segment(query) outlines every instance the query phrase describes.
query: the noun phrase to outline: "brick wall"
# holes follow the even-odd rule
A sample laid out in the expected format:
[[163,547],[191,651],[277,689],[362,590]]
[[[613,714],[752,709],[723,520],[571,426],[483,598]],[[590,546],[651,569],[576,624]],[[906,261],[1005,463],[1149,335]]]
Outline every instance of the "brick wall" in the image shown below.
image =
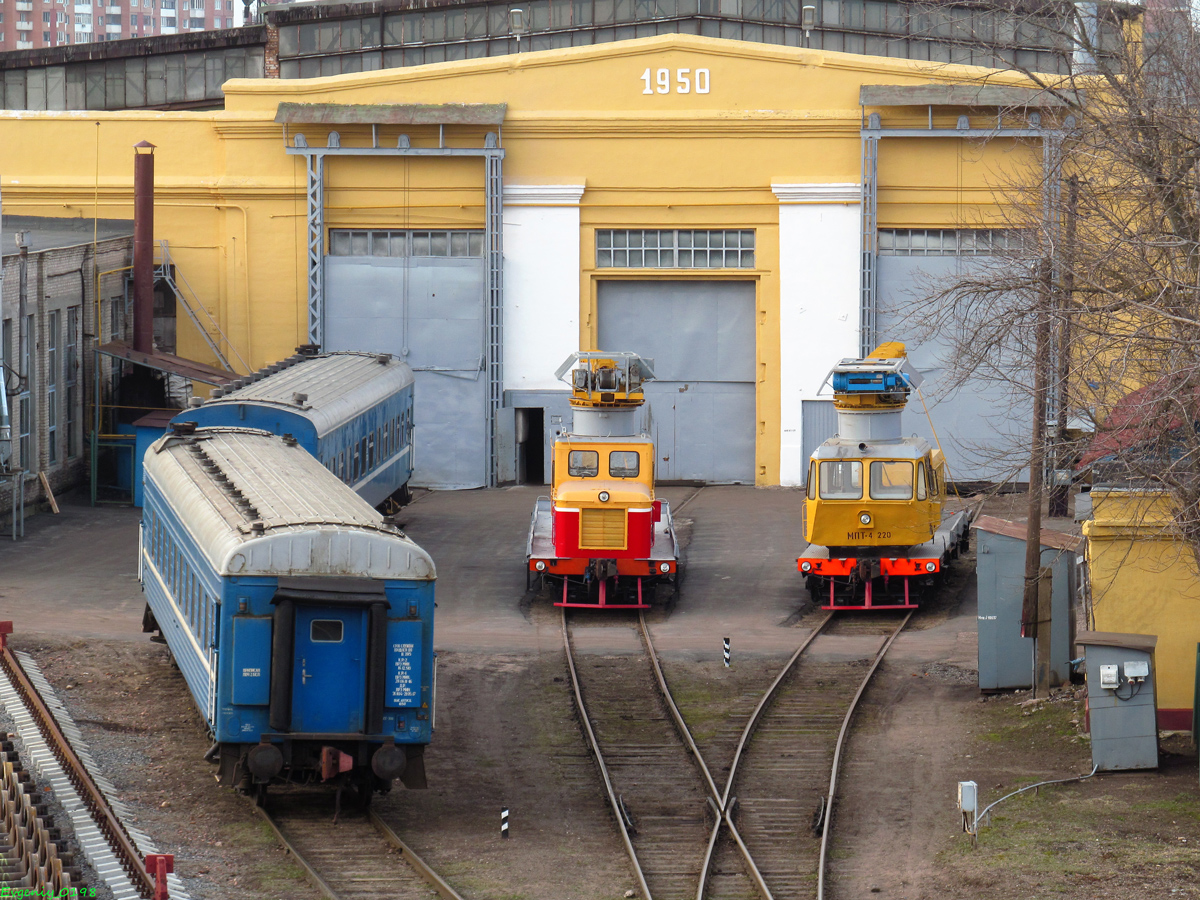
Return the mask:
[[[3,258],[3,288],[0,294],[0,329],[5,321],[11,322],[7,346],[0,331],[0,354],[4,361],[13,437],[13,461],[27,469],[24,487],[27,506],[45,498],[37,473],[44,472],[55,493],[85,483],[88,476],[87,431],[90,426],[94,379],[94,346],[111,338],[111,303],[115,298],[124,303],[124,272],[118,271],[132,262],[132,239],[127,237],[98,242],[94,259],[91,244],[29,253],[27,267],[26,315],[33,318],[29,377],[27,385],[31,415],[28,459],[20,460],[20,398],[15,370],[19,371],[19,257],[14,254]],[[8,533],[13,491],[12,478],[0,477],[0,537]],[[54,454],[51,460],[51,367],[54,371]],[[96,272],[101,272],[101,319],[98,330],[96,319]],[[77,316],[73,355],[68,348],[72,309]],[[58,335],[52,352],[50,345],[51,324]],[[102,376],[111,372],[111,362],[102,362]]]

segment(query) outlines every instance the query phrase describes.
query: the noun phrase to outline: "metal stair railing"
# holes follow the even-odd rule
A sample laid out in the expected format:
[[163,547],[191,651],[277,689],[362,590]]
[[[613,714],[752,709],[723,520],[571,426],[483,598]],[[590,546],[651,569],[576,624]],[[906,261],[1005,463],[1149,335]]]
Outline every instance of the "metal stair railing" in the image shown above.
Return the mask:
[[155,268],[155,277],[169,286],[176,298],[223,368],[231,372],[236,371],[220,347],[222,340],[241,365],[243,372],[250,372],[251,368],[199,299],[184,275],[175,266],[168,248],[168,241],[164,239],[159,241],[161,257]]

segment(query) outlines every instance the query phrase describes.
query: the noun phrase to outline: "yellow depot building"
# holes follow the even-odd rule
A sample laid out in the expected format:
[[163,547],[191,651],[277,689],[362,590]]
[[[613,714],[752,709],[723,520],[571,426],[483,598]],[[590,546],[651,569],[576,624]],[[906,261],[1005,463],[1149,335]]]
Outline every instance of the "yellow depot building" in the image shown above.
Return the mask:
[[1200,594],[1200,574],[1194,553],[1175,527],[1170,499],[1165,494],[1135,489],[1097,487],[1092,493],[1094,519],[1084,523],[1095,629],[1099,631],[1158,636],[1155,652],[1155,682],[1159,728],[1166,730],[1189,730],[1192,726],[1197,657],[1200,640],[1200,618],[1195,614],[1196,599]]
[[[993,186],[1040,160],[1052,117],[1014,73],[670,34],[616,43],[300,80],[227,81],[225,110],[202,112],[11,112],[0,114],[0,177],[5,213],[131,219],[133,144],[144,140],[156,145],[156,239],[165,242],[187,301],[210,312],[218,327],[209,337],[239,371],[285,357],[298,343],[396,353],[413,365],[417,379],[416,483],[447,488],[545,479],[554,435],[569,423],[568,392],[552,374],[562,359],[579,349],[629,350],[653,359],[658,380],[647,388],[660,479],[799,485],[810,453],[836,427],[830,397],[819,392],[831,364],[887,340],[911,340],[921,275],[951,272],[999,241]],[[987,478],[946,435],[982,444],[999,428],[987,393],[964,391],[933,407],[953,479]],[[178,354],[211,365],[217,356],[179,310]],[[936,345],[910,353],[936,392]],[[916,414],[905,427],[932,437]]]

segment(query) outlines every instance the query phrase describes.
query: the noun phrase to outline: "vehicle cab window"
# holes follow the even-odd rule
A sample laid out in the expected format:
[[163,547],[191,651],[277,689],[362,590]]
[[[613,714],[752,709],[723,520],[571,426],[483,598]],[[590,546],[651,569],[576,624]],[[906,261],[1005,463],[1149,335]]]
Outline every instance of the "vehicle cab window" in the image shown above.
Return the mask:
[[568,475],[574,477],[596,477],[599,473],[599,452],[592,450],[571,450],[568,457]]
[[862,462],[855,460],[836,460],[820,462],[819,490],[821,499],[861,499],[863,494],[862,481]]
[[637,477],[640,472],[640,457],[638,451],[612,451],[609,455],[609,476],[616,478],[628,478]]
[[913,496],[913,463],[909,461],[873,461],[870,466],[870,494],[872,499],[893,500],[911,500]]
[[918,464],[916,483],[917,500],[927,500],[927,476],[924,461]]

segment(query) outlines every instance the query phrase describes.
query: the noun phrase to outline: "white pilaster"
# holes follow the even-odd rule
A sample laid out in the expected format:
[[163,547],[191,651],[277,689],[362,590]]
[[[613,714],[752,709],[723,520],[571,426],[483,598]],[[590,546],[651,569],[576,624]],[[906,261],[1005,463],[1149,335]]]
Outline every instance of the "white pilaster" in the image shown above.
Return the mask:
[[566,357],[579,348],[580,222],[579,203],[586,186],[578,185],[504,185],[504,389],[509,390],[559,390],[564,387],[552,375]]
[[859,184],[771,184],[779,201],[781,389],[781,444],[780,483],[793,486],[803,483],[808,461],[803,453],[802,400],[816,399],[825,375],[840,358],[858,355],[861,192]]

